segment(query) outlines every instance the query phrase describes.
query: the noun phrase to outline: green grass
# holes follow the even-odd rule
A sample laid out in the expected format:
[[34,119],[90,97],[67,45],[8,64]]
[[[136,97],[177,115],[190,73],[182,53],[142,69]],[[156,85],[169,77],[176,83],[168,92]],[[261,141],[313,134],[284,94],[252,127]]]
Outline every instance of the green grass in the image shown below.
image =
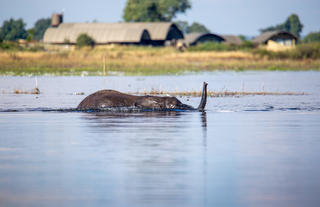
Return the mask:
[[252,42],[248,41],[244,41],[241,45],[229,44],[220,43],[216,42],[207,42],[198,44],[194,46],[189,47],[187,50],[193,52],[198,51],[196,52],[211,51],[251,51],[255,46]]

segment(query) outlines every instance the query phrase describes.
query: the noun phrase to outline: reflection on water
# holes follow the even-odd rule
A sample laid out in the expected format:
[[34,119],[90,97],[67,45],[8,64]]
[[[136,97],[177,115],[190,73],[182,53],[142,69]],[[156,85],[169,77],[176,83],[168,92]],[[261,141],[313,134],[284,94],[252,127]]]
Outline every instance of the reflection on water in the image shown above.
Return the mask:
[[[78,78],[48,78],[47,89],[40,90],[47,92],[36,98],[34,96],[1,94],[0,101],[0,131],[0,206],[87,206],[138,207],[143,206],[154,207],[171,206],[175,207],[214,206],[238,207],[273,206],[299,206],[318,207],[320,203],[320,169],[319,165],[320,147],[319,131],[320,127],[319,95],[320,87],[318,81],[319,73],[287,73],[286,76],[276,73],[265,73],[265,83],[274,83],[271,87],[292,86],[293,80],[299,80],[294,87],[301,88],[306,92],[312,92],[311,96],[287,97],[270,97],[213,98],[208,100],[207,112],[172,112],[114,113],[109,112],[91,113],[73,112],[69,110],[56,111],[52,109],[61,109],[74,108],[83,97],[67,95],[57,89],[56,83],[68,85],[64,80],[77,79],[69,84],[71,88],[75,85],[81,87]],[[228,83],[232,75],[211,74],[213,76],[191,76],[195,79],[210,79],[211,86],[220,81]],[[182,76],[174,80],[196,85],[189,76]],[[238,80],[249,76],[253,81],[260,75],[240,74]],[[200,99],[190,98],[191,105],[197,105]],[[118,77],[129,82],[135,82],[132,77]],[[145,82],[149,84],[157,81],[147,76]],[[24,82],[26,78],[10,78]],[[175,79],[171,77],[160,77],[165,80]],[[303,82],[301,77],[308,77],[308,81]],[[85,80],[97,79],[91,77]],[[4,83],[0,82],[2,88]]]
[[320,148],[319,131],[320,121],[318,113],[294,113],[258,112],[235,113],[195,112],[139,113],[68,113],[46,112],[18,112],[14,113],[2,113],[0,120],[1,137],[0,158],[0,200],[4,206],[26,205],[31,206],[77,206],[81,205],[96,206],[106,205],[111,206],[318,206],[320,189],[319,181],[320,169],[318,163]]
[[[124,170],[123,181],[119,187],[124,190],[118,194],[123,199],[119,206],[183,206],[204,206],[206,184],[203,179],[194,179],[195,176],[200,175],[204,178],[205,166],[204,155],[198,154],[198,150],[202,151],[205,146],[206,113],[164,112],[146,113],[112,114],[108,113],[84,114],[81,118],[86,120],[87,127],[93,128],[93,132],[103,135],[108,139],[98,140],[101,145],[112,143],[110,151],[116,149],[116,155],[114,158]],[[189,136],[178,136],[185,134],[193,126],[203,127],[203,135],[200,130],[191,140]],[[190,123],[195,116],[199,116],[199,123]],[[196,155],[194,160],[188,159],[192,154]]]

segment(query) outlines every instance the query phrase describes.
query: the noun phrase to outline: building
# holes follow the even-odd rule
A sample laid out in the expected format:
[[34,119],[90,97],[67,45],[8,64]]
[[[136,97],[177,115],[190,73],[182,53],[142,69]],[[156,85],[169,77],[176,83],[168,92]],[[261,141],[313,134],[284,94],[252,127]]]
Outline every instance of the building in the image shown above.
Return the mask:
[[174,23],[167,22],[145,23],[62,23],[63,17],[54,14],[52,18],[52,23],[51,27],[47,29],[44,35],[43,42],[49,44],[76,44],[76,40],[79,35],[84,33],[90,36],[96,42],[94,43],[100,45],[107,44],[126,44],[149,45],[154,45],[161,46],[166,44],[175,44],[176,40],[184,38],[183,34]]
[[96,45],[111,44],[140,44],[145,45],[150,44],[151,39],[149,32],[145,29],[131,27],[127,27],[124,25],[115,24],[95,23],[64,23],[56,27],[51,27],[47,29],[45,33],[43,38],[43,42],[49,44],[76,44],[77,37],[81,34],[85,33],[89,36],[94,40]]
[[185,35],[185,38],[183,42],[186,46],[191,46],[195,45],[199,43],[209,42],[213,42],[222,43],[239,45],[242,44],[242,40],[237,36],[231,35],[221,35],[210,33],[192,33]]
[[188,46],[193,46],[199,43],[210,42],[217,42],[219,43],[224,41],[224,40],[221,36],[211,33],[192,33],[185,35],[185,39],[182,41]]
[[223,41],[227,44],[240,45],[243,43],[243,42],[241,38],[238,37],[240,36],[232,35],[221,35],[221,37],[226,41]]
[[176,24],[169,22],[153,22],[151,23],[118,23],[130,27],[136,27],[143,28],[149,31],[151,39],[151,44],[160,46],[167,45],[175,45],[179,39],[184,39],[184,35],[182,31],[176,26]]
[[271,31],[263,33],[261,35],[253,39],[252,42],[259,45],[264,45],[266,46],[268,50],[281,50],[293,48],[297,42],[298,38],[294,35],[291,33],[284,31]]

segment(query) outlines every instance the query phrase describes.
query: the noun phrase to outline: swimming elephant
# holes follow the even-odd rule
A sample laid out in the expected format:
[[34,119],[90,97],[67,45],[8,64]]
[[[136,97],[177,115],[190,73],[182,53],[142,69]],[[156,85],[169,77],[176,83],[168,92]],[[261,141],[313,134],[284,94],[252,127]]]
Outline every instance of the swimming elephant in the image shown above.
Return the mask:
[[194,108],[188,105],[182,103],[175,97],[170,97],[148,96],[139,96],[131,95],[112,90],[104,90],[98,91],[88,96],[78,105],[77,110],[85,111],[88,110],[103,110],[113,108],[135,108],[140,109],[163,110],[198,110],[203,111],[205,107],[207,98],[207,84],[205,81],[203,84],[203,88],[201,101],[198,108]]

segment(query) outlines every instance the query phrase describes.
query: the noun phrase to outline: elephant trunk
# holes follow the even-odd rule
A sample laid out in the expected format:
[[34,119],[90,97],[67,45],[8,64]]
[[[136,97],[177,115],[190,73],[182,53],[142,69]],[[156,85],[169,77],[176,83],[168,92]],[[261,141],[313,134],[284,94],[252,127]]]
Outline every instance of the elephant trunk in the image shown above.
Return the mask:
[[201,111],[205,109],[206,104],[207,100],[207,85],[208,85],[205,81],[203,84],[202,96],[201,101],[197,109]]

